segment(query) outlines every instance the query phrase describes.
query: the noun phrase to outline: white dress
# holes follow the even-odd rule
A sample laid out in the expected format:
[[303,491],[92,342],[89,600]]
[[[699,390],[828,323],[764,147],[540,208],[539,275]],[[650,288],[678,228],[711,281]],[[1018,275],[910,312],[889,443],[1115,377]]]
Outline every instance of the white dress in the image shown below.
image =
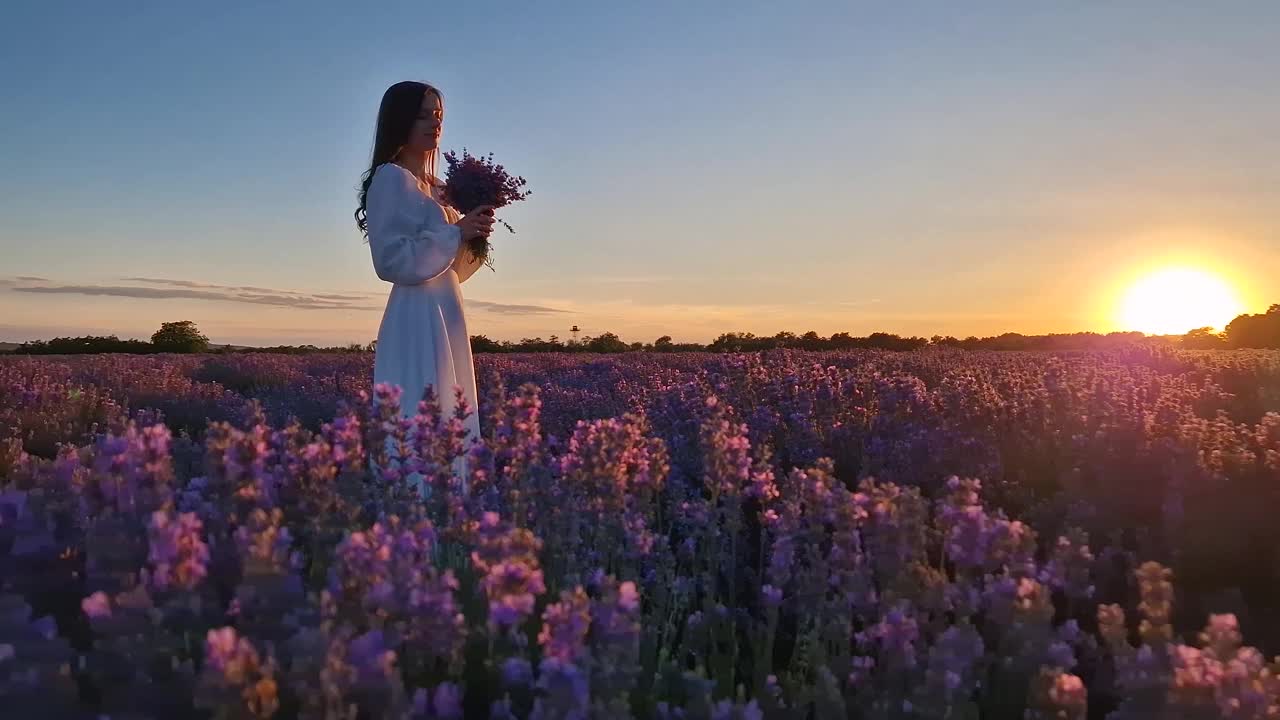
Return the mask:
[[[438,201],[439,188],[425,185],[409,171],[391,162],[376,168],[366,199],[368,238],[376,276],[392,284],[377,338],[373,383],[389,383],[401,387],[401,414],[406,417],[414,415],[425,388],[432,385],[447,420],[456,407],[454,389],[459,386],[472,411],[466,422],[467,436],[463,442],[465,448],[480,435],[476,378],[460,285],[481,266],[461,241],[461,230],[455,225],[460,213]],[[465,481],[465,457],[455,467]]]

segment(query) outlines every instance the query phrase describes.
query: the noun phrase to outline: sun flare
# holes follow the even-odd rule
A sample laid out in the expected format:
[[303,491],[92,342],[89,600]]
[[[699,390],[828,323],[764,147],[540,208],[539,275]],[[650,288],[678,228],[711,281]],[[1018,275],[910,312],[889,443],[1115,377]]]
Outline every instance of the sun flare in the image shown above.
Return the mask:
[[1119,318],[1125,330],[1143,332],[1151,335],[1182,334],[1196,328],[1207,327],[1220,330],[1244,309],[1234,288],[1219,276],[1202,270],[1190,268],[1166,268],[1144,276],[1128,289],[1121,301]]

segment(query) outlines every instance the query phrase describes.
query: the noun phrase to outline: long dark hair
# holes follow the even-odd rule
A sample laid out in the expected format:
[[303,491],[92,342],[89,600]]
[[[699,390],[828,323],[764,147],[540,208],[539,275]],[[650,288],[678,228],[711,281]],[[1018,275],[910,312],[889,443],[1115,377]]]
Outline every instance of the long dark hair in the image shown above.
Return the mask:
[[[369,168],[363,175],[358,197],[358,206],[354,214],[357,226],[363,235],[367,236],[367,220],[366,216],[367,194],[375,172],[380,166],[395,159],[403,148],[415,123],[424,98],[428,92],[433,93],[443,101],[443,97],[438,89],[426,83],[414,81],[403,81],[390,86],[383,94],[377,117],[375,139]],[[434,174],[434,167],[429,167],[428,171]]]

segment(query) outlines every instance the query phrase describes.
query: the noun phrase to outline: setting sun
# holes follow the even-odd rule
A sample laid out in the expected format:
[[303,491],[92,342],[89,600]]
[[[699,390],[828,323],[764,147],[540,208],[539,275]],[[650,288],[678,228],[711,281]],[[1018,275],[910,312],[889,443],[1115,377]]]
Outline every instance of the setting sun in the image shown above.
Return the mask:
[[1220,277],[1202,270],[1187,268],[1167,268],[1145,276],[1129,288],[1122,300],[1119,311],[1119,319],[1126,330],[1140,331],[1151,335],[1182,334],[1196,328],[1207,327],[1220,330],[1243,310],[1243,306],[1232,286]]

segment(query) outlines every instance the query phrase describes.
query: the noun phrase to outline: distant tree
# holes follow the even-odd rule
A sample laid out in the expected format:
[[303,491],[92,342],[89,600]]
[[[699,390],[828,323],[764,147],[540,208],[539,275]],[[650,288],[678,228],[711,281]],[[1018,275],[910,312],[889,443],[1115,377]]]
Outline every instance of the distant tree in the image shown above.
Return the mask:
[[605,332],[598,336],[591,338],[585,342],[585,348],[588,352],[599,353],[613,353],[624,352],[628,350],[629,346],[620,339],[616,334],[609,332]]
[[768,338],[758,338],[752,333],[731,333],[723,333],[708,345],[707,349],[713,352],[742,352],[762,350],[772,346],[772,341]]
[[803,349],[813,351],[824,349],[828,344],[827,340],[819,335],[816,331],[811,330],[802,335],[798,340],[798,345]]
[[828,344],[833,350],[838,350],[852,349],[858,347],[858,339],[853,337],[847,332],[840,332],[832,334],[828,340]]
[[711,342],[708,346],[708,350],[715,352],[729,352],[738,349],[739,341],[738,342],[739,335],[736,333],[722,333]]
[[[1011,332],[992,337],[967,336],[962,340],[952,336],[904,337],[888,332],[876,332],[864,337],[840,331],[825,339],[812,329],[799,336],[786,330],[766,337],[747,332],[725,332],[706,345],[698,343],[675,343],[669,335],[663,335],[651,343],[627,342],[610,332],[564,342],[554,335],[545,340],[540,337],[498,342],[482,335],[470,337],[474,353],[518,352],[523,353],[565,352],[619,353],[650,350],[658,352],[763,352],[779,349],[813,351],[871,349],[905,352],[928,346],[954,347],[972,351],[1079,351],[1124,349],[1136,346],[1170,348],[1280,348],[1280,304],[1272,304],[1265,314],[1238,316],[1221,335],[1201,327],[1182,336],[1150,337],[1138,332],[1128,332],[1025,335]],[[262,347],[212,346],[191,321],[165,323],[152,337],[152,342],[105,337],[58,338],[24,343],[10,351],[17,354],[200,352],[229,353],[252,352],[291,354],[376,352],[377,342],[320,348],[314,345]]]
[[1280,304],[1272,304],[1265,314],[1243,314],[1237,317],[1226,326],[1224,333],[1229,346],[1235,348],[1280,348]]
[[152,335],[151,341],[158,351],[174,353],[199,353],[206,352],[209,348],[209,338],[201,334],[194,322],[187,320],[174,322],[165,322],[157,332]]
[[915,349],[925,346],[928,341],[922,338],[904,338],[895,334],[876,332],[867,337],[867,346],[873,348],[897,351],[903,351]]
[[470,337],[471,348],[473,353],[498,353],[503,352],[504,348],[501,344],[483,335],[478,335]]
[[152,343],[135,339],[123,340],[114,335],[108,336],[60,337],[45,341],[34,341],[23,343],[13,350],[13,354],[40,355],[64,355],[110,353],[149,354],[157,351]]
[[1182,346],[1189,349],[1218,349],[1227,347],[1227,341],[1224,333],[1215,333],[1211,327],[1204,327],[1192,330],[1183,336],[1181,342]]
[[560,342],[557,337],[553,336],[550,340],[544,340],[540,337],[530,338],[523,338],[519,343],[503,343],[504,350],[510,352],[562,352],[575,350],[572,342],[567,345]]

